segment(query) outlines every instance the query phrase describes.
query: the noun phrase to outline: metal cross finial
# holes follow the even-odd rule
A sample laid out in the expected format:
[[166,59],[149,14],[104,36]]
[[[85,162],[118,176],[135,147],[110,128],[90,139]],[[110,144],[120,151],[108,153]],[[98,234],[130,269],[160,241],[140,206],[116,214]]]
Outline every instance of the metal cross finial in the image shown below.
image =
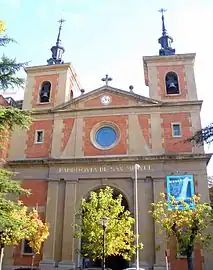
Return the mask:
[[60,42],[60,36],[63,22],[65,22],[65,20],[63,19],[61,19],[57,22],[59,22],[59,30],[57,39],[56,46],[59,46]]
[[60,28],[62,25],[65,21],[64,19],[60,19],[58,22],[60,23]]
[[163,17],[164,13],[165,12],[168,10],[162,8],[159,10],[158,10],[162,15]]
[[166,35],[166,31],[164,19],[164,12],[166,12],[166,9],[161,8],[159,11],[162,15],[162,34],[163,36]]
[[109,74],[106,74],[105,78],[102,78],[102,81],[104,81],[106,86],[108,86],[109,81],[112,81],[112,78],[107,75]]

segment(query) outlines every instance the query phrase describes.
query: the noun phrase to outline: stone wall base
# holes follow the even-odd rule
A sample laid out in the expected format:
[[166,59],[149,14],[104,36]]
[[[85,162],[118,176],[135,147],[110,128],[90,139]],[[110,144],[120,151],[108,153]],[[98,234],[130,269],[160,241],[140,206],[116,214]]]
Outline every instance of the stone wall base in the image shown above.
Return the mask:
[[75,263],[72,262],[74,261],[65,260],[58,263],[58,270],[72,270],[76,269]]
[[[153,270],[166,270],[166,265],[156,265],[158,264],[154,265]],[[170,269],[170,268],[169,267],[169,269]]]
[[42,260],[39,264],[39,266],[40,270],[55,270],[55,267],[57,267],[57,262],[53,260]]

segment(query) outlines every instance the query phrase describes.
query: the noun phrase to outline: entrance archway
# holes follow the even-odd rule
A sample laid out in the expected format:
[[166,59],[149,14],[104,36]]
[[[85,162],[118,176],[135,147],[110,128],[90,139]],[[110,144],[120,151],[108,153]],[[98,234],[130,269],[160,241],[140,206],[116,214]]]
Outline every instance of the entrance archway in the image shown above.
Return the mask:
[[[105,261],[105,267],[114,270],[122,270],[129,267],[129,262],[126,260],[121,256],[108,256]],[[128,202],[127,200],[123,193],[119,190],[113,187],[111,187],[113,190],[113,197],[115,198],[121,194],[122,196],[122,206],[124,206],[125,211],[130,209],[129,208]],[[94,267],[101,268],[102,264],[102,262],[101,260],[91,261],[87,259],[83,261],[83,266],[87,268],[92,268]],[[97,192],[101,189],[105,189],[105,185],[94,190],[93,191]],[[89,200],[89,195],[88,198]],[[107,243],[106,244],[107,246]]]

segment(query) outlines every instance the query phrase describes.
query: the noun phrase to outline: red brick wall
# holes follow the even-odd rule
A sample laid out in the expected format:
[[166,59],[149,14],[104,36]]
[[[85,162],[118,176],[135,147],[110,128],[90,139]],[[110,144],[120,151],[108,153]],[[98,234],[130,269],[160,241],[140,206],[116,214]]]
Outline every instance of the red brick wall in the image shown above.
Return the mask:
[[[53,74],[51,75],[35,76],[35,82],[33,91],[32,104],[32,108],[39,107],[43,107],[47,106],[54,105],[56,100],[57,88],[59,75],[57,74]],[[41,87],[41,86],[44,81],[50,81],[51,83],[51,89],[50,98],[50,102],[46,103],[40,103],[39,100],[39,95]]]
[[20,199],[26,206],[36,206],[38,203],[38,206],[44,206],[46,205],[47,191],[47,185],[48,185],[47,181],[43,180],[29,179],[31,180],[23,180],[22,182],[22,186],[23,188],[31,190],[31,195],[27,196],[21,196]]
[[1,95],[0,96],[0,106],[8,106],[8,103],[5,98]]
[[[105,95],[109,95],[111,97],[111,101],[110,106],[116,105],[120,105],[120,106],[124,105],[128,105],[129,103],[129,99],[130,99],[129,97],[125,97],[120,95],[117,95],[109,93],[105,92],[107,93],[102,94]],[[86,102],[85,100],[84,106],[87,107],[96,107],[105,106],[101,104],[101,100],[100,99],[102,95],[100,96],[87,100]]]
[[61,152],[63,152],[66,146],[68,141],[71,134],[74,123],[75,118],[68,118],[70,119],[65,119],[63,120],[63,124],[62,137],[61,148]]
[[[190,143],[186,143],[185,140],[186,139],[192,135],[192,133],[190,129],[191,127],[190,117],[190,113],[181,112],[179,113],[166,113],[160,114],[161,120],[162,118],[162,122],[161,126],[163,131],[163,136],[164,140],[163,147],[164,147],[166,152],[192,152],[192,144]],[[177,122],[181,124],[181,128],[182,136],[183,137],[177,138],[172,137],[172,128],[171,124],[173,123],[177,123]]]
[[[172,270],[188,270],[187,265],[187,259],[185,258],[177,258],[176,255],[176,246],[175,241],[173,241],[170,244],[169,260],[170,266]],[[195,248],[194,252],[193,261],[194,266],[194,270],[203,270],[202,268],[203,258],[201,254],[201,250],[199,245],[198,244]]]
[[[161,97],[166,100],[178,99],[182,99],[187,97],[187,86],[185,76],[185,72],[184,65],[181,65],[177,66],[159,66],[157,67],[158,85],[158,95]],[[176,73],[178,75],[179,85],[180,95],[171,95],[167,96],[166,94],[165,81],[165,77],[168,72],[172,72],[171,71]]]
[[[103,155],[112,155],[127,154],[127,124],[128,116],[120,115],[122,116],[101,116],[85,118],[84,121],[84,136],[83,141],[84,139],[84,155],[88,156]],[[119,127],[120,133],[120,140],[118,144],[113,148],[109,150],[100,150],[94,147],[91,142],[90,137],[90,133],[93,127],[98,123],[99,123],[103,121],[108,121],[114,123]]]
[[[53,130],[53,120],[40,120],[38,121],[34,121],[31,126],[29,130],[27,131],[28,135],[26,144],[26,148],[25,153],[27,158],[36,158],[49,157],[51,153],[52,136]],[[40,144],[36,144],[35,141],[35,134],[36,130],[44,130],[44,142]]]
[[144,115],[138,115],[138,119],[139,123],[141,129],[145,140],[147,144],[151,149],[152,146],[151,141],[150,124],[150,115],[146,114],[142,114]]

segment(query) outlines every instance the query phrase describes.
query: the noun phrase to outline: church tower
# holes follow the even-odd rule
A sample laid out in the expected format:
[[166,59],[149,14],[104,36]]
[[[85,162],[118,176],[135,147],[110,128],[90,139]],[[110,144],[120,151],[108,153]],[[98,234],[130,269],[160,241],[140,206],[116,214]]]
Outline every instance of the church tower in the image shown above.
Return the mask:
[[32,109],[50,109],[58,105],[68,101],[74,97],[78,96],[80,93],[80,85],[78,81],[77,76],[71,64],[69,63],[64,63],[62,57],[65,50],[61,43],[60,34],[61,36],[62,25],[64,21],[62,18],[59,22],[59,29],[57,38],[56,45],[52,46],[51,50],[52,54],[51,58],[47,60],[47,65],[28,67],[25,70],[27,74],[27,80],[24,98],[23,105],[23,109],[31,110]]
[[171,45],[174,40],[168,34],[165,26],[164,13],[165,10],[161,9],[162,17],[162,35],[158,40],[161,46],[158,56],[151,56],[143,57],[144,67],[144,71],[145,83],[149,88],[149,97],[157,100],[178,102],[179,101],[197,101],[197,94],[194,73],[194,67],[195,53],[185,54],[175,54],[175,49],[173,49]]

